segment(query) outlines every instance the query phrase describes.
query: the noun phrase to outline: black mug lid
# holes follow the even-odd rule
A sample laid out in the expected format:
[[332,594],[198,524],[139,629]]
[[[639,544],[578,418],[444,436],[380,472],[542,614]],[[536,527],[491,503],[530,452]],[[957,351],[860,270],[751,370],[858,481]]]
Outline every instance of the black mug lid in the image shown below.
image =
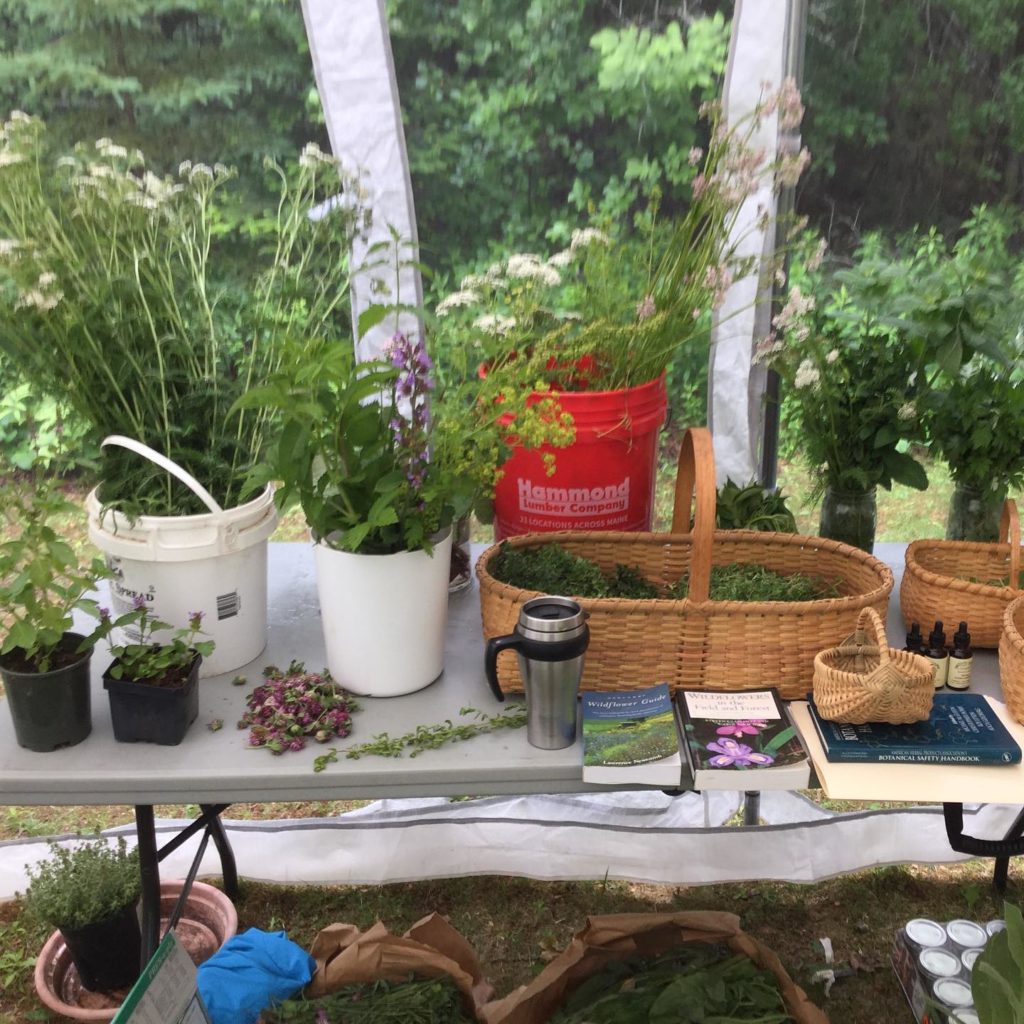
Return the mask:
[[585,625],[587,614],[574,599],[559,596],[546,595],[526,601],[520,611],[518,629],[528,630],[535,634],[552,634],[552,639],[560,638],[566,633],[577,631]]

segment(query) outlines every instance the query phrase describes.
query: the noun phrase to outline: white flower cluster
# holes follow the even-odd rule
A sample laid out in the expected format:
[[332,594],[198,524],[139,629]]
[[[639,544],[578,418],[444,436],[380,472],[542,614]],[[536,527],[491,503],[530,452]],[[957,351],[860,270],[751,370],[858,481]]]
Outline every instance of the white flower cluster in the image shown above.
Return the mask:
[[534,280],[551,287],[561,284],[561,276],[557,268],[542,262],[537,255],[528,253],[510,255],[507,261],[505,269],[506,275],[512,279]]
[[572,249],[566,249],[552,255],[547,261],[547,265],[560,269],[567,267],[574,261],[576,254]]
[[515,327],[516,321],[514,317],[500,314],[484,314],[474,320],[472,326],[477,329],[494,336],[505,336]]
[[451,293],[439,302],[435,310],[436,316],[445,316],[455,308],[472,305],[480,300],[480,296],[478,292],[468,289],[464,289]]
[[611,245],[611,240],[607,234],[595,228],[588,227],[574,230],[571,237],[570,250],[575,253],[578,249],[586,247],[592,244]]
[[34,309],[40,312],[47,312],[55,308],[63,298],[63,294],[59,289],[54,287],[57,282],[56,275],[51,272],[44,272],[39,276],[35,287],[20,293],[15,305],[16,309]]
[[794,379],[794,385],[796,389],[813,388],[820,382],[820,373],[813,363],[810,359],[804,359],[800,364],[796,372]]
[[785,304],[773,321],[773,327],[784,332],[795,341],[802,342],[808,338],[812,327],[807,321],[808,315],[816,308],[813,296],[804,296],[798,286],[794,286],[791,290]]
[[322,150],[315,142],[310,142],[305,145],[299,158],[299,163],[302,168],[310,169],[324,165],[335,167],[339,165],[335,157],[322,151]]

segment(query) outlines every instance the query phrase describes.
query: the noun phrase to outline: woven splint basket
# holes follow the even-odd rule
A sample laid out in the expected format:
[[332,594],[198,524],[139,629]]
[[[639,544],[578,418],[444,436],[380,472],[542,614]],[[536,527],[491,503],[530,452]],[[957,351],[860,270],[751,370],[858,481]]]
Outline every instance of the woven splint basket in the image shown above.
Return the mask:
[[918,621],[925,633],[937,619],[947,624],[966,621],[975,648],[995,648],[999,645],[1005,609],[1019,594],[1021,557],[1019,517],[1015,502],[1007,499],[1003,509],[999,543],[988,543],[936,540],[917,540],[908,545],[905,557],[906,563],[900,591],[900,606],[906,626]]
[[889,647],[882,621],[872,608],[864,608],[859,615],[856,631],[840,645],[820,652],[814,660],[813,692],[815,704],[822,718],[843,723],[860,724],[871,722],[906,724],[927,720],[931,711],[934,693],[934,666],[924,657]]
[[1016,722],[1024,723],[1024,595],[1015,599],[1004,609],[1003,629],[998,648],[998,658],[1001,689],[1008,710]]
[[[672,533],[567,532],[515,536],[503,542],[511,547],[537,547],[557,542],[573,554],[591,559],[610,575],[617,564],[635,566],[650,582],[667,587],[689,572],[689,597],[683,600],[578,598],[589,614],[590,644],[586,657],[582,685],[587,690],[620,690],[665,680],[672,688],[749,690],[774,684],[786,699],[803,698],[811,688],[814,658],[821,649],[837,645],[855,630],[861,609],[872,607],[884,618],[894,578],[887,566],[863,550],[819,537],[749,531],[715,531],[715,472],[711,435],[704,427],[687,430],[679,457]],[[708,598],[711,566],[734,563],[761,566],[782,574],[800,573],[834,585],[839,596],[804,602],[713,601]],[[489,571],[502,546],[494,545],[477,562],[484,639],[512,633],[523,603],[538,594],[499,582]],[[498,659],[498,681],[505,693],[524,689],[514,654],[505,651]]]

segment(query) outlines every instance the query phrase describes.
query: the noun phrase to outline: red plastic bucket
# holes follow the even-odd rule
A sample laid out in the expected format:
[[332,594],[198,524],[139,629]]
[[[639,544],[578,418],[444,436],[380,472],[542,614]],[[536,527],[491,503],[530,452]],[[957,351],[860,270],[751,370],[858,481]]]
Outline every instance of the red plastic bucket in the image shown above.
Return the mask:
[[[515,534],[564,530],[603,530],[648,531],[652,523],[658,435],[665,418],[667,403],[664,375],[653,381],[628,389],[594,392],[562,392],[557,395],[560,407],[573,417],[576,435],[574,443],[567,448],[516,449],[505,465],[496,489],[494,529],[497,541]],[[548,477],[542,458],[545,451],[555,455],[555,473]]]

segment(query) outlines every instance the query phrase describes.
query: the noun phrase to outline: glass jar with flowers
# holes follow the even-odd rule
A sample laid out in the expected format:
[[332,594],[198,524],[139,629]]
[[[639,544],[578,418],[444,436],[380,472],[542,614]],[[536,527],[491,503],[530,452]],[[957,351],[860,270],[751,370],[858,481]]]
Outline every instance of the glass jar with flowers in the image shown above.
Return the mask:
[[[203,612],[192,612],[185,626],[176,628],[156,617],[143,596],[138,594],[131,611],[113,618],[107,608],[99,608],[98,636],[107,638],[114,660],[103,673],[103,684],[108,693],[115,739],[121,742],[142,741],[172,746],[180,743],[198,714],[198,682],[200,662],[214,650],[213,640],[201,640]],[[114,629],[131,638],[125,642],[110,642]]]
[[355,363],[352,343],[314,338],[291,339],[279,369],[239,401],[239,407],[258,406],[273,411],[280,422],[264,467],[253,474],[255,488],[272,479],[278,481],[277,500],[281,507],[301,506],[314,543],[318,590],[329,672],[339,685],[359,695],[392,696],[422,689],[442,672],[453,523],[469,511],[478,494],[494,486],[498,438],[494,423],[475,416],[469,396],[457,388],[437,389],[431,359],[420,339],[396,330],[382,360]]
[[[575,230],[567,248],[550,256],[519,252],[467,277],[437,305],[432,345],[445,376],[479,376],[479,413],[500,416],[513,455],[502,468],[495,499],[496,535],[546,529],[650,529],[657,438],[666,410],[664,372],[678,349],[709,329],[712,313],[719,307],[731,282],[754,272],[754,261],[742,255],[742,241],[734,232],[742,205],[757,191],[794,183],[807,161],[807,153],[785,154],[771,164],[750,142],[763,117],[778,111],[780,125],[789,131],[800,123],[803,107],[791,81],[778,94],[766,98],[747,119],[727,127],[717,104],[703,110],[709,121],[707,148],[691,150],[692,202],[679,217],[660,215],[656,195],[634,232],[621,225],[598,225]],[[558,412],[529,416],[534,404],[543,401]]]
[[880,238],[868,237],[858,251],[852,267],[838,271],[822,264],[823,246],[808,244],[802,259],[794,262],[788,299],[774,320],[774,332],[759,347],[755,356],[777,370],[786,389],[783,413],[792,416],[803,458],[816,475],[822,501],[820,534],[870,551],[873,547],[876,523],[876,491],[879,486],[889,489],[894,481],[922,490],[927,486],[927,475],[911,448],[924,440],[917,403],[926,387],[925,371],[931,350],[923,340],[912,338],[911,325],[895,316],[895,293],[901,279],[897,266],[886,256]]

